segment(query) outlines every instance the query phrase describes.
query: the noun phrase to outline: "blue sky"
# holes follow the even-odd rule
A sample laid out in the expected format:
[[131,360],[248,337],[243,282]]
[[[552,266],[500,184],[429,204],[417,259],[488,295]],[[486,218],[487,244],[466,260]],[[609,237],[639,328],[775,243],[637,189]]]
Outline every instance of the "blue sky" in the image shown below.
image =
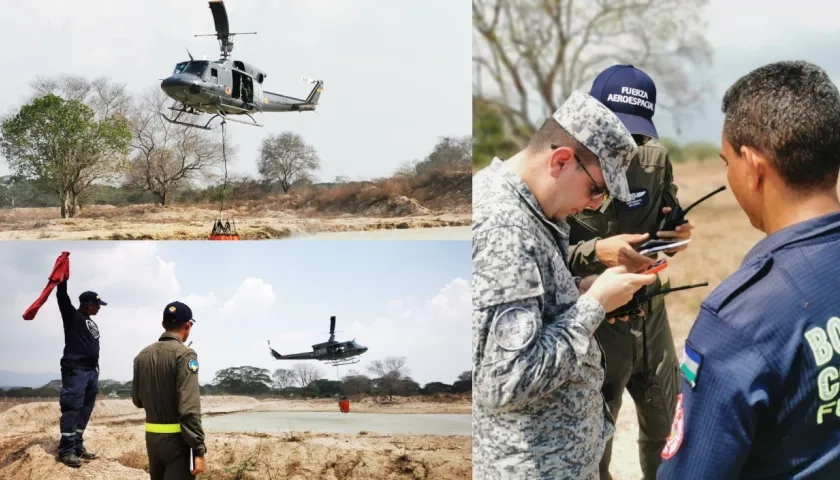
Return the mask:
[[[317,113],[274,113],[254,116],[263,128],[228,122],[228,132],[239,153],[228,168],[233,174],[255,174],[259,143],[266,135],[290,131],[300,134],[320,155],[322,168],[315,176],[326,182],[340,175],[358,180],[391,175],[401,163],[426,157],[440,136],[471,134],[471,11],[468,2],[445,0],[404,1],[376,0],[318,0],[296,1],[258,0],[225,0],[231,32],[258,32],[234,37],[232,57],[253,64],[267,74],[264,89],[305,99],[312,86],[301,81],[301,75],[326,81]],[[49,0],[25,0],[3,11],[4,32],[14,40],[14,48],[5,50],[3,60],[14,67],[15,75],[0,75],[0,116],[17,110],[30,94],[29,82],[39,75],[61,75],[108,76],[138,94],[149,88],[159,88],[160,80],[171,73],[176,63],[188,59],[187,48],[195,58],[217,59],[220,53],[216,38],[193,36],[214,32],[213,18],[206,0],[149,0],[141,2],[86,0],[82,4]],[[0,176],[8,172],[6,163],[0,160]]]
[[[352,339],[371,348],[360,363],[352,366],[361,372],[369,361],[392,356],[406,355],[410,375],[421,384],[433,381],[453,382],[460,372],[470,369],[470,243],[466,241],[294,241],[221,243],[208,242],[4,242],[0,255],[0,304],[7,306],[7,326],[0,340],[0,363],[3,369],[26,372],[58,371],[64,337],[53,294],[33,321],[24,321],[20,315],[37,298],[58,255],[64,250],[71,252],[70,294],[76,304],[79,292],[89,289],[97,291],[108,304],[95,318],[102,333],[101,377],[127,381],[131,376],[131,361],[138,351],[159,337],[161,311],[170,300],[182,300],[192,307],[197,323],[190,338],[200,358],[202,383],[211,382],[216,371],[231,366],[249,365],[272,369],[293,364],[275,361],[268,353],[266,339],[283,354],[311,350],[311,345],[327,339],[331,314],[337,316],[336,339]],[[335,368],[316,362],[327,378],[335,378]],[[341,367],[343,376],[351,367]]]

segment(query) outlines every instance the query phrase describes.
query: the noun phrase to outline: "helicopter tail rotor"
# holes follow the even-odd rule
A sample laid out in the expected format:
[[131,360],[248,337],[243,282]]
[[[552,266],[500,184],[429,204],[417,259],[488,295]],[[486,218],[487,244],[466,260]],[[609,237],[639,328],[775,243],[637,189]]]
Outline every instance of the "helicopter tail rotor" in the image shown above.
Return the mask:
[[313,79],[303,76],[301,78],[303,82],[313,84],[315,85],[305,101],[308,104],[317,105],[318,101],[323,90],[324,84],[322,80]]

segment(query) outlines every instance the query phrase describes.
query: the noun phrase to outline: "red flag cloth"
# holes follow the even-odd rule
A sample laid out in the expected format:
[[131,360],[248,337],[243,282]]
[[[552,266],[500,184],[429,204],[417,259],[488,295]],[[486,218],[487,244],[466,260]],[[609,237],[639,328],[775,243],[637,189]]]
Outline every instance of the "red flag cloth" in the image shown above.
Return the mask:
[[39,310],[44,304],[54,288],[60,283],[69,279],[70,272],[69,271],[70,266],[69,261],[69,252],[63,252],[56,261],[52,272],[49,277],[49,282],[37,300],[24,312],[23,316],[24,320],[33,320]]

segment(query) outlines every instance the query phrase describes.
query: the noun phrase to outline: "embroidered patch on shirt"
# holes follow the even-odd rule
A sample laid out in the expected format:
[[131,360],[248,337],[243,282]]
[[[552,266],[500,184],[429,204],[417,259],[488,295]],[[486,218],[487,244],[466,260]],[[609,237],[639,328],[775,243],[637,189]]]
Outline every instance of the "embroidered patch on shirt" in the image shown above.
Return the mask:
[[684,434],[684,411],[682,394],[678,394],[675,414],[670,433],[666,440],[666,444],[661,453],[661,458],[665,460],[669,459],[676,454],[681,444]]
[[620,201],[621,209],[622,211],[626,211],[635,209],[647,206],[649,203],[649,195],[647,189],[640,189],[631,191],[630,196],[631,197],[629,201],[625,203]]
[[188,367],[193,373],[197,373],[199,368],[198,363],[196,359],[191,359],[188,363]]
[[702,362],[702,355],[694,349],[686,342],[684,349],[684,353],[680,369],[682,375],[688,382],[693,389],[696,385],[697,379]]

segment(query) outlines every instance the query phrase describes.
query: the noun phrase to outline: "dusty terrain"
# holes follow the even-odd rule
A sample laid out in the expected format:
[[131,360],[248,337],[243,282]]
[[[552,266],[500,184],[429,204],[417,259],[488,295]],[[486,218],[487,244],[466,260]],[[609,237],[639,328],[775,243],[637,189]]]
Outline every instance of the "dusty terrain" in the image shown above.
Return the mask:
[[[276,239],[322,232],[364,231],[387,229],[415,229],[441,227],[469,226],[471,217],[471,173],[457,171],[355,184],[344,184],[321,190],[310,190],[258,199],[235,200],[223,210],[222,221],[231,220],[242,240]],[[118,207],[108,205],[85,206],[74,218],[61,219],[59,207],[0,209],[0,240],[58,239],[63,240],[188,240],[207,239],[220,212],[220,204],[174,205],[138,205]]]
[[[237,433],[208,435],[208,471],[201,479],[363,479],[471,479],[471,440],[466,436],[386,435],[365,432],[349,435],[290,431],[279,435]],[[57,420],[60,414],[57,400],[17,405],[0,414],[0,479],[56,479],[139,480],[148,478],[142,412],[134,407],[130,400],[103,399],[98,401],[85,437],[86,447],[101,457],[73,470],[54,460],[58,439]],[[253,410],[266,411],[334,411],[338,408],[333,400],[269,401],[260,402],[251,397],[202,397],[203,413],[207,415]],[[422,399],[397,399],[392,403],[366,399],[352,403],[352,411],[362,413],[470,413],[469,399],[444,402],[429,402]]]
[[[723,184],[727,189],[704,202],[692,210],[687,217],[695,227],[692,236],[693,240],[688,249],[669,259],[669,266],[661,275],[663,279],[670,278],[672,287],[695,283],[709,282],[709,286],[666,295],[666,305],[678,354],[681,358],[684,343],[698,312],[702,300],[724,279],[735,271],[750,248],[763,238],[763,234],[752,227],[746,216],[740,209],[727,183],[724,164],[719,158],[702,163],[674,165],[674,176],[679,189],[678,196],[682,205],[686,206]],[[638,426],[633,399],[625,392],[619,417],[613,450],[612,473],[615,480],[642,479],[638,459]]]

